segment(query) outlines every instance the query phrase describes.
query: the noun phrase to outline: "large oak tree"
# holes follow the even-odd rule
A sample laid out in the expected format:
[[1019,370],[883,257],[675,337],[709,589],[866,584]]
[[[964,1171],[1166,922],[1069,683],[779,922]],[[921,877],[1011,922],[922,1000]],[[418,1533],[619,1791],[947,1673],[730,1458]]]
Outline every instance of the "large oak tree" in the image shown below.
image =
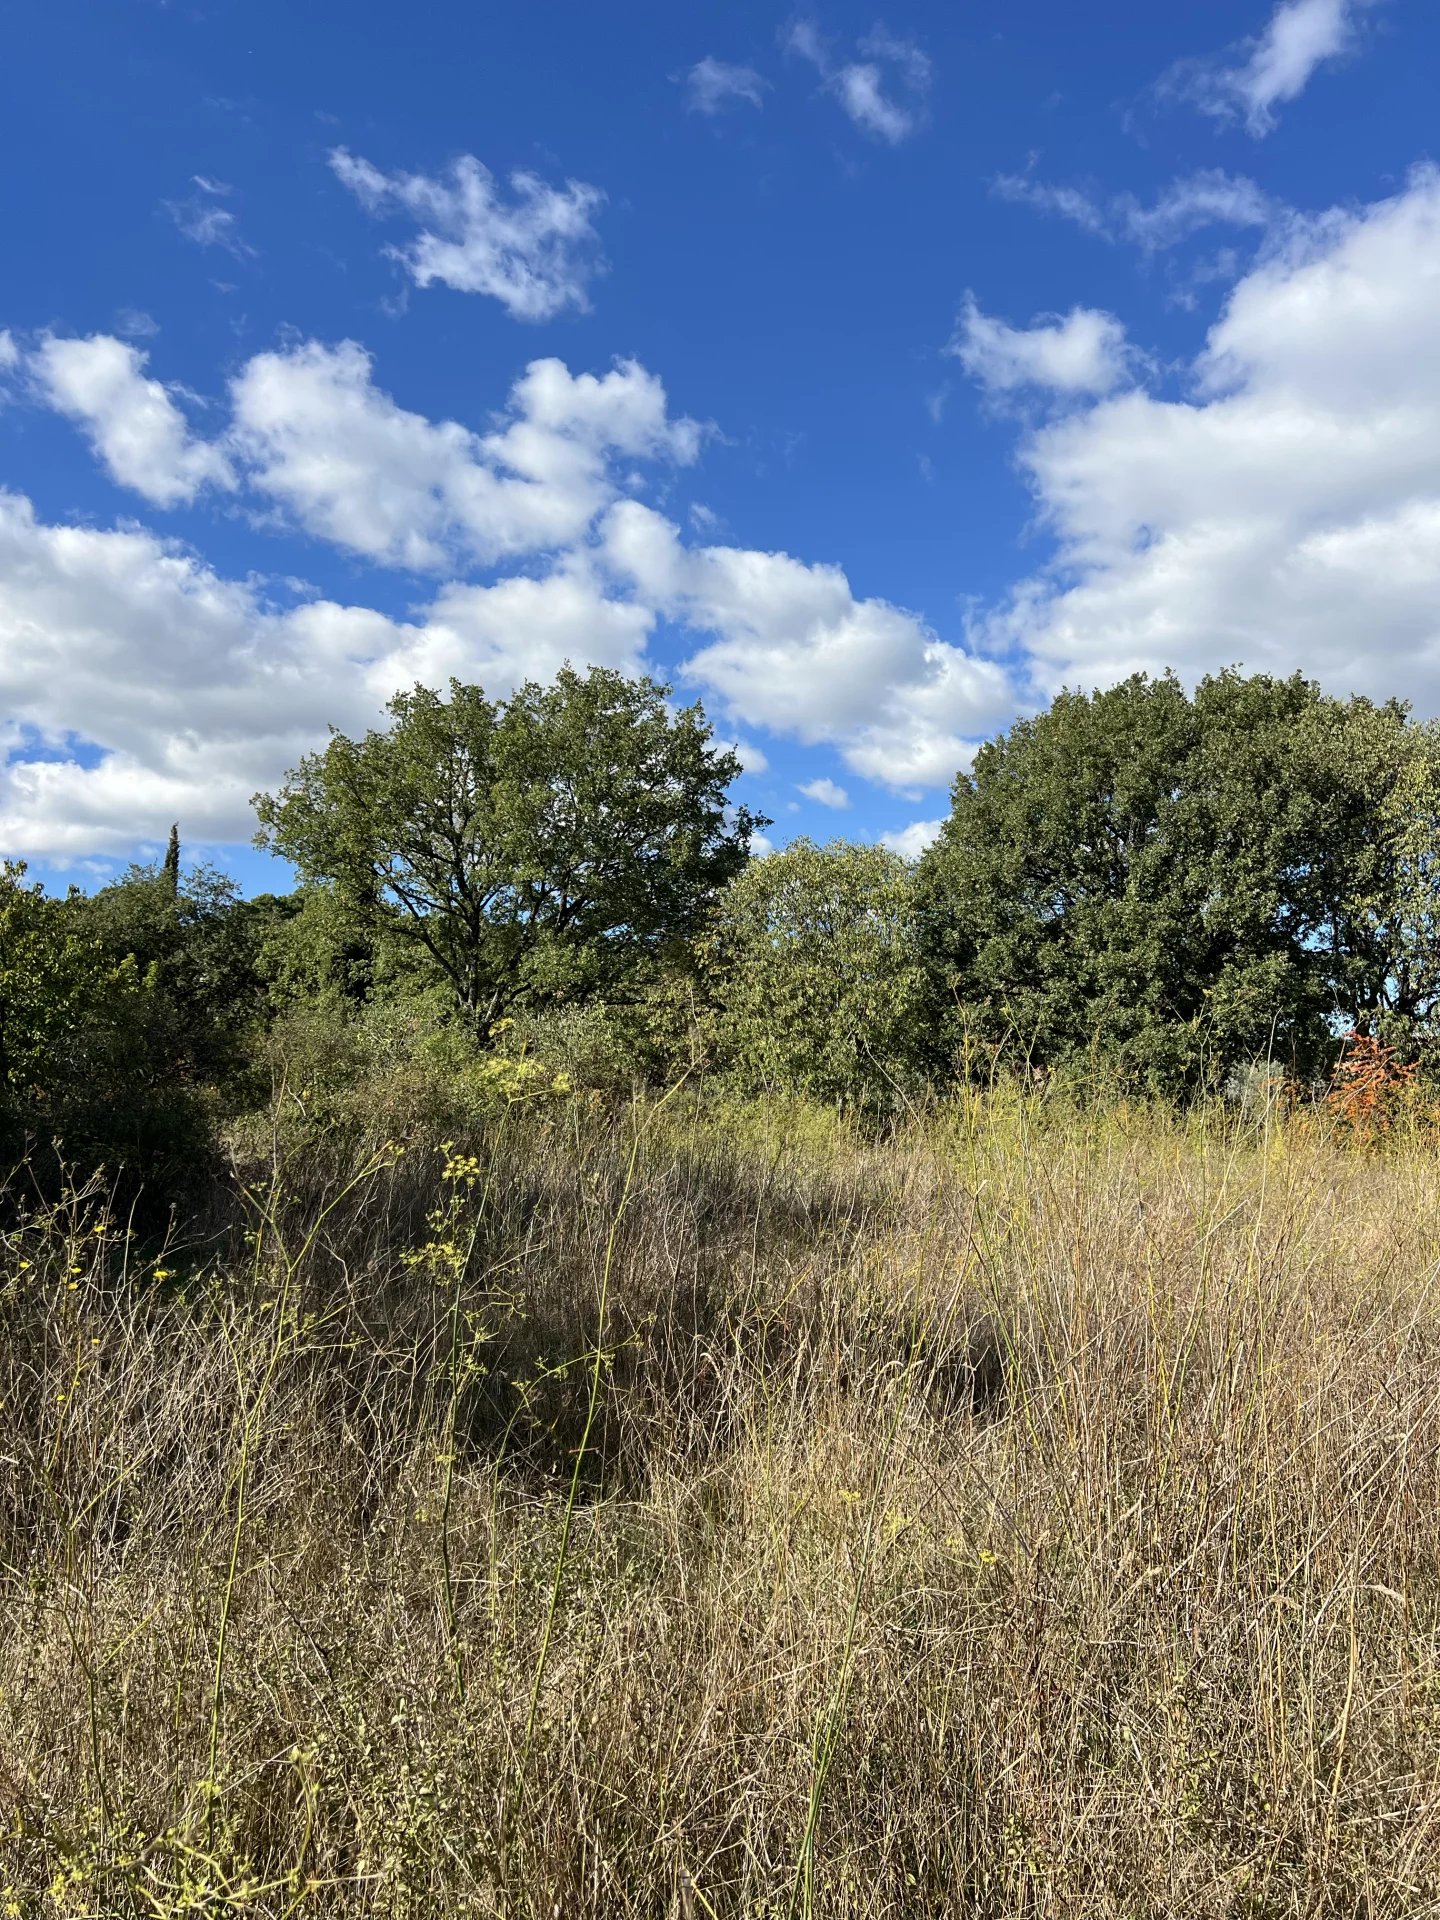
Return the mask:
[[936,984],[952,1010],[952,1038],[967,1032],[1044,1068],[1100,1060],[1126,1085],[1168,1095],[1219,1083],[1235,1068],[1265,1056],[1302,1075],[1323,1068],[1338,1029],[1417,1027],[1436,1007],[1436,739],[1398,704],[1334,698],[1306,679],[1224,673],[1204,679],[1191,697],[1174,677],[1136,677],[1098,694],[1068,692],[978,751],[973,771],[956,780],[950,817],[922,864],[919,892],[923,942]]
[[367,902],[429,957],[480,1037],[516,1004],[634,992],[663,948],[693,936],[718,890],[744,867],[758,816],[728,803],[728,788],[741,769],[735,754],[718,748],[699,705],[671,711],[665,686],[598,667],[583,674],[567,667],[548,686],[528,682],[503,703],[490,700],[479,686],[452,681],[447,697],[419,686],[390,702],[391,726],[355,740],[337,732],[324,750],[306,758],[274,795],[257,795],[258,841],[293,862],[306,880],[334,882],[352,902]]

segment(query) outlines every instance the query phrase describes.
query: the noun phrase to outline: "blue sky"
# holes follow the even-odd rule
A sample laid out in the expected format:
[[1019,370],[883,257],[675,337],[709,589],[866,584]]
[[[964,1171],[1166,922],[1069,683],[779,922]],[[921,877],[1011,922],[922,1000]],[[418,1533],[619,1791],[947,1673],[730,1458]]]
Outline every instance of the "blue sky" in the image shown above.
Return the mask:
[[22,0],[10,10],[0,101],[5,274],[0,323],[0,848],[53,880],[99,875],[180,825],[188,845],[263,883],[247,803],[335,725],[363,729],[398,687],[460,674],[499,693],[572,657],[663,674],[741,745],[743,797],[775,818],[771,839],[840,833],[919,848],[976,742],[1065,685],[1099,685],[1137,667],[1195,676],[1234,661],[1440,708],[1440,182],[1431,170],[1440,17],[1414,0],[1190,0],[1084,9],[1045,0],[873,6],[461,6],[237,0]]

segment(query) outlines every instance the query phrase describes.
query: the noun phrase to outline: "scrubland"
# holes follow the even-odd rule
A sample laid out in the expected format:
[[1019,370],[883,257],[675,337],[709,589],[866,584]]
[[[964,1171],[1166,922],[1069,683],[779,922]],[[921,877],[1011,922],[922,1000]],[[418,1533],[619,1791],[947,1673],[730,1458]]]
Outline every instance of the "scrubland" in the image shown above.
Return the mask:
[[999,1093],[957,1099],[876,1137],[798,1104],[738,1105],[684,1085],[664,1101],[520,1100],[453,1141],[312,1126],[291,1102],[236,1144],[233,1178],[165,1239],[136,1231],[93,1182],[56,1208],[10,1181],[0,1241],[0,1904],[16,1916],[903,1916],[1422,1915],[1440,1907],[1440,1157],[1424,1131],[1362,1149],[1317,1119],[1095,1110]]

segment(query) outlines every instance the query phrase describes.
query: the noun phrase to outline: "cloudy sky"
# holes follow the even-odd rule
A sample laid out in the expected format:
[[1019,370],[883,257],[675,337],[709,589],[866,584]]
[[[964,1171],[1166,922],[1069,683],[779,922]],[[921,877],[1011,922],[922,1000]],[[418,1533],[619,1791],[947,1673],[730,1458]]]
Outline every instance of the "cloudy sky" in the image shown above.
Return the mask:
[[1440,712],[1440,173],[1432,163],[1440,14],[1419,0],[1114,0],[889,0],[884,16],[853,0],[793,13],[765,4],[305,0],[11,0],[0,107],[0,850],[57,879],[92,876],[162,841],[168,826],[257,882],[249,800],[326,734],[373,725],[396,688],[460,675],[498,694],[569,659],[657,673],[705,706],[744,759],[743,796],[776,819],[771,838],[842,833],[918,848],[976,742],[1065,685],[1101,685],[1135,669],[1305,668],[1335,689],[1398,694]]

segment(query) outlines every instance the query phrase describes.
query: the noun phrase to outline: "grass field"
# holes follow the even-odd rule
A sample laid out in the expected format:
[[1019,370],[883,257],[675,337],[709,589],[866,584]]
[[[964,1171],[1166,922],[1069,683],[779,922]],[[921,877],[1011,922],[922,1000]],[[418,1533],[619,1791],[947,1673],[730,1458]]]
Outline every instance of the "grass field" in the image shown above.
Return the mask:
[[461,1146],[371,1150],[321,1135],[245,1162],[252,1193],[143,1259],[95,1192],[4,1230],[0,1375],[0,1908],[9,1915],[760,1916],[1415,1916],[1440,1910],[1440,1154],[1423,1138],[1358,1152],[1305,1120],[1247,1126],[977,1097],[870,1144],[822,1112],[726,1106],[682,1092],[661,1106],[520,1108]]

